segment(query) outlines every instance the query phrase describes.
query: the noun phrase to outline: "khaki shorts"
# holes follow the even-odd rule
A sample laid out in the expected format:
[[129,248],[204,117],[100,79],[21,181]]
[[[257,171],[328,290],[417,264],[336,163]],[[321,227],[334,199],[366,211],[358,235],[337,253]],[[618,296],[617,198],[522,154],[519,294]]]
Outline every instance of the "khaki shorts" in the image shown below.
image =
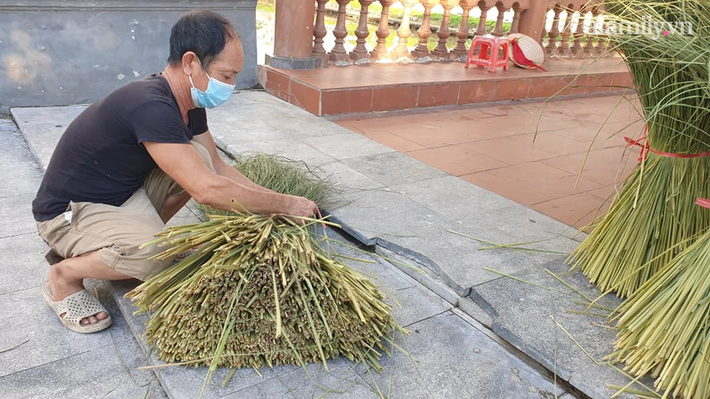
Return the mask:
[[[66,212],[51,220],[37,223],[39,235],[57,254],[64,258],[70,258],[97,251],[100,260],[118,272],[144,281],[157,274],[169,266],[173,259],[153,260],[147,259],[167,249],[156,245],[140,249],[140,246],[154,239],[155,234],[166,226],[158,215],[167,197],[183,194],[184,190],[171,178],[161,170],[156,168],[149,175],[142,186],[124,203],[119,207],[105,204],[84,202],[71,202]],[[207,166],[214,172],[214,167],[205,147],[194,141],[190,142],[200,154]]]

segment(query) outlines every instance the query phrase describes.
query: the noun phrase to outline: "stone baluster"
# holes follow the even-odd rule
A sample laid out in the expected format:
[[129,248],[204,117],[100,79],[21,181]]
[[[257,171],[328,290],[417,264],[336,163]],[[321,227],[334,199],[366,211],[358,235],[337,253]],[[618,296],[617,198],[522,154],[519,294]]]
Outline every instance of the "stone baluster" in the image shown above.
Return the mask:
[[447,41],[450,36],[450,30],[449,26],[451,9],[457,5],[457,0],[440,0],[440,4],[444,7],[444,12],[440,28],[437,33],[439,39],[437,45],[432,53],[437,56],[443,59],[449,58],[450,56],[447,46]]
[[466,46],[466,42],[469,36],[469,17],[470,11],[473,7],[471,0],[460,0],[460,5],[463,9],[461,25],[459,27],[457,33],[457,43],[456,47],[452,50],[452,54],[454,58],[466,57],[468,53]]
[[361,7],[360,16],[358,26],[355,31],[355,34],[357,38],[357,44],[350,56],[356,62],[363,59],[369,59],[369,53],[365,45],[370,33],[367,22],[368,22],[368,8],[374,0],[359,0]]
[[602,32],[598,36],[599,39],[597,44],[595,47],[595,54],[598,56],[602,56],[606,55],[607,49],[607,39],[606,30],[608,26],[608,22],[602,13],[601,6],[598,5],[594,7],[593,14],[596,18],[602,18],[602,27],[601,25]]
[[416,48],[412,51],[412,55],[417,58],[422,58],[430,56],[431,54],[428,48],[428,41],[432,33],[430,28],[431,18],[431,9],[439,2],[435,0],[420,0],[420,2],[425,8],[421,26],[418,32],[419,42]]
[[325,5],[330,0],[316,0],[317,2],[316,20],[314,28],[314,36],[313,55],[321,58],[322,62],[322,66],[327,66],[328,56],[323,45],[325,36],[327,35],[327,30],[325,26]]
[[570,57],[575,58],[580,57],[583,53],[583,49],[581,45],[582,38],[584,37],[584,29],[585,17],[586,11],[584,6],[581,6],[578,12],[578,18],[577,27],[573,36],[574,37],[574,41],[570,49]]
[[570,44],[571,28],[573,20],[574,14],[574,9],[566,9],[566,17],[565,19],[561,42],[558,52],[561,56],[566,57],[570,57]]
[[[474,34],[476,36],[483,36],[487,34],[486,28],[487,14],[490,7],[483,1],[479,1],[478,6],[481,12],[478,26]],[[474,55],[478,55],[480,52],[481,46],[474,50]]]
[[514,14],[514,15],[510,30],[508,33],[519,33],[519,24],[521,15],[521,11],[518,3],[515,3],[514,8],[513,6]]
[[481,36],[486,35],[486,23],[488,10],[492,7],[486,5],[485,1],[480,1],[478,4],[481,14],[478,26],[475,32],[475,36]]
[[371,58],[374,60],[379,60],[385,58],[388,52],[386,41],[390,33],[389,28],[389,9],[396,0],[379,0],[382,7],[379,26],[376,31],[376,35],[378,38],[376,47],[372,50]]
[[348,34],[345,21],[346,13],[346,8],[350,1],[348,0],[336,0],[339,6],[338,10],[338,14],[335,27],[333,31],[335,38],[335,44],[329,55],[330,55],[330,60],[334,62],[340,62],[348,59],[348,55],[344,46],[344,41]]
[[548,43],[546,47],[546,51],[547,55],[552,56],[556,54],[558,45],[558,37],[560,33],[559,27],[560,15],[562,11],[562,8],[559,3],[556,3],[553,9],[554,13],[554,17],[551,29],[549,32],[549,39]]
[[498,13],[496,24],[493,31],[492,30],[492,35],[495,36],[501,37],[504,35],[503,28],[504,13],[506,12],[506,7],[500,2],[498,2],[496,6]]
[[416,0],[400,0],[404,8],[402,22],[397,31],[398,40],[397,45],[393,50],[391,56],[394,61],[404,57],[409,58],[410,56],[407,43],[411,33],[410,25],[411,11],[412,6],[416,3]]
[[592,15],[590,27],[590,32],[587,36],[587,42],[584,48],[583,57],[592,57],[595,53],[594,40],[596,36],[597,26],[597,14],[595,14],[595,7],[590,12]]
[[539,42],[542,47],[544,40],[548,33],[546,29],[546,27],[547,15],[550,10],[550,8],[547,8],[545,14],[544,21],[542,29],[542,35],[540,38]]

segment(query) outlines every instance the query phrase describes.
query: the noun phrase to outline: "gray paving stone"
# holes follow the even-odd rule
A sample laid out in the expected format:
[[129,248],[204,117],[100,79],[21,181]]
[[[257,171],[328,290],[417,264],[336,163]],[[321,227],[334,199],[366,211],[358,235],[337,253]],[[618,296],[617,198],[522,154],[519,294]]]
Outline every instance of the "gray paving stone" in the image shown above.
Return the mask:
[[30,148],[43,170],[45,170],[51,158],[53,151],[61,136],[69,125],[87,106],[66,106],[64,107],[24,108],[13,108],[11,112]]
[[353,168],[339,161],[332,162],[323,164],[321,164],[317,171],[322,177],[332,177],[337,185],[348,191],[353,191],[375,189],[382,188],[383,185]]
[[[359,372],[368,382],[373,378],[382,391],[391,397],[422,398],[529,398],[554,397],[554,386],[548,379],[507,351],[500,345],[450,311],[415,324],[409,327],[411,333],[405,337],[398,333],[396,341],[415,361],[397,349],[393,349],[394,354],[392,358],[384,357],[381,363],[385,370],[380,374],[370,375],[363,371],[363,365],[358,368]],[[564,392],[558,388],[557,395]]]
[[485,211],[481,210],[470,214],[468,218],[462,220],[462,225],[470,227],[474,226],[483,231],[488,231],[485,236],[478,237],[500,244],[521,243],[542,241],[534,244],[525,245],[525,247],[570,253],[576,248],[586,235],[569,226],[529,208],[518,204],[515,204],[507,207]]
[[[43,365],[11,374],[0,378],[4,398],[45,398],[49,399],[62,398],[142,398],[146,397],[159,398],[166,397],[159,385],[154,382],[149,372],[135,370],[141,364],[139,359],[119,356],[117,349],[112,344],[94,349],[86,349],[80,353]],[[48,345],[58,345],[62,342],[55,343],[47,342]]]
[[10,197],[20,195],[31,195],[35,194],[41,180],[42,175],[37,163],[31,153],[21,133],[12,120],[0,119],[0,167],[3,172],[0,176],[0,198]]
[[[443,299],[445,302],[453,305],[458,303],[464,290],[460,294],[451,287],[458,286],[447,277],[442,277],[441,272],[437,265],[430,266],[426,263],[422,263],[421,256],[412,255],[410,250],[395,248],[398,252],[397,253],[382,246],[390,243],[383,243],[375,246],[377,253],[383,256],[401,271]],[[406,251],[406,254],[402,254],[402,251]],[[393,245],[387,245],[389,248]]]
[[34,198],[34,194],[24,194],[0,198],[0,238],[33,233],[37,233],[37,229],[32,212],[32,201]]
[[[308,137],[326,136],[338,133],[349,133],[350,131],[285,102],[264,92],[252,91],[245,91],[233,96],[225,105],[208,111],[209,125],[216,128],[210,128],[213,134],[217,131],[220,136],[229,137],[233,130],[244,130],[243,126],[247,126],[254,121],[258,121],[264,133],[277,135],[297,140]],[[233,121],[233,123],[222,124],[222,121]],[[264,128],[271,128],[268,132]]]
[[[585,306],[574,302],[585,300],[545,272],[545,268],[551,269],[567,282],[589,298],[594,299],[600,294],[595,288],[591,288],[579,273],[563,274],[567,268],[559,262],[529,269],[513,274],[517,278],[546,287],[540,288],[508,278],[501,278],[473,288],[475,292],[495,310],[492,315],[494,332],[550,370],[556,370],[558,376],[593,398],[607,398],[615,393],[607,384],[624,386],[631,381],[608,365],[598,365],[586,356],[582,348],[587,351],[598,361],[602,361],[604,357],[612,352],[616,331],[599,326],[608,323],[605,316],[611,312],[594,308],[589,312],[595,315],[573,314],[568,311],[584,311]],[[621,302],[608,295],[598,304],[612,310]],[[553,320],[560,323],[582,347],[581,349]]]
[[167,226],[177,226],[181,225],[199,223],[200,221],[199,217],[193,212],[193,208],[190,206],[185,206],[172,218],[168,221]]
[[[465,296],[469,288],[497,278],[483,268],[492,268],[505,273],[514,273],[538,264],[542,264],[558,258],[564,258],[563,255],[524,252],[507,249],[483,250],[479,249],[488,245],[450,232],[457,231],[475,237],[485,237],[490,240],[491,232],[495,232],[492,228],[481,226],[464,226],[450,221],[449,225],[442,222],[432,226],[422,227],[408,236],[395,236],[381,235],[383,239],[407,250],[414,259],[421,259],[420,263],[426,265],[439,273],[450,286],[461,295]],[[380,243],[387,248],[387,243]]]
[[402,326],[407,326],[451,309],[453,306],[389,262],[380,256],[368,254],[351,249],[338,242],[343,242],[350,245],[340,234],[330,229],[329,235],[333,240],[332,245],[337,254],[354,258],[361,259],[365,262],[360,262],[347,259],[342,259],[346,264],[362,273],[379,286],[381,291],[387,296],[385,301],[393,306],[393,315],[398,323]]
[[309,365],[309,375],[301,368],[285,374],[277,376],[227,396],[225,397],[230,399],[253,398],[261,398],[265,399],[278,398],[292,398],[296,399],[312,397],[334,397],[367,398],[379,398],[362,377],[358,375],[352,367],[350,362],[345,360],[337,360],[329,363],[329,372],[325,371],[320,365]]
[[405,154],[398,152],[388,153],[345,159],[341,162],[346,165],[358,171],[384,185],[390,187],[406,183],[421,182],[421,184],[427,184],[422,181],[448,176],[446,173],[423,163]]
[[[529,287],[521,287],[527,295],[537,291],[542,287],[550,291],[554,298],[563,297],[578,300],[593,300],[600,299],[599,305],[613,309],[620,303],[614,295],[610,295],[600,298],[601,293],[579,270],[573,270],[562,258],[535,266],[510,274],[528,283]],[[520,287],[520,282],[512,280],[511,278],[498,275],[494,283],[507,286],[502,290],[513,290],[513,287]],[[574,290],[566,285],[570,285]]]
[[228,143],[227,150],[235,155],[244,152],[262,152],[280,155],[292,159],[303,161],[312,166],[316,166],[335,161],[335,159],[316,149],[306,144],[288,139],[282,140],[260,141],[233,144],[229,141],[224,141]]
[[480,323],[484,326],[488,328],[492,328],[493,321],[491,316],[480,306],[468,297],[463,297],[459,299],[457,306],[460,310]]
[[48,250],[47,246],[35,232],[23,235],[15,236],[0,239],[0,262],[2,262],[2,267],[0,267],[0,295],[6,294],[31,288],[39,290],[40,285],[46,280],[48,267],[49,267],[44,257]]
[[352,193],[344,199],[351,203],[332,212],[333,216],[347,225],[345,229],[348,233],[364,238],[366,246],[374,244],[374,239],[378,237],[389,239],[391,237],[409,237],[415,235],[417,230],[424,227],[434,225],[436,221],[436,213],[418,204],[401,194],[388,189]]
[[[309,113],[303,115],[299,115],[285,120],[279,120],[277,126],[280,131],[286,134],[293,139],[299,140],[307,138],[314,138],[342,134],[353,134],[353,132],[346,128],[321,118],[320,119]],[[271,125],[276,124],[274,120]]]
[[215,137],[221,140],[238,146],[242,144],[257,141],[262,141],[285,140],[289,138],[288,135],[276,129],[265,121],[257,119],[245,119],[246,115],[240,113],[226,114],[222,113],[219,118],[210,118],[209,123],[210,133]]
[[294,113],[294,111],[301,111],[299,107],[294,107],[276,97],[269,94],[264,91],[250,90],[242,90],[244,91],[235,92],[226,103],[219,107],[207,110],[209,118],[217,117],[222,113],[238,113],[245,109],[256,112],[260,116],[267,115],[266,110],[272,111],[270,108],[280,107],[285,112]]
[[[427,266],[440,278],[454,290],[465,296],[468,288],[496,278],[482,269],[486,267],[496,268],[505,273],[512,273],[559,258],[565,258],[564,254],[533,253],[507,249],[495,250],[478,250],[489,245],[450,232],[457,232],[499,244],[516,243],[539,240],[548,240],[526,246],[532,248],[568,252],[574,249],[578,243],[565,237],[556,237],[553,232],[560,233],[569,228],[545,216],[518,205],[474,213],[463,221],[453,221],[439,212],[414,201],[405,193],[383,190],[359,192],[349,197],[350,203],[333,211],[334,220],[343,224],[344,230],[367,245],[376,243]],[[431,207],[434,201],[424,193],[416,197]],[[501,223],[500,219],[507,219],[512,223]],[[517,218],[517,226],[511,222]]]
[[464,220],[470,218],[472,214],[478,214],[489,211],[518,205],[517,204],[494,193],[474,185],[455,176],[445,176],[412,183],[400,184],[389,186],[394,190],[400,192],[416,202],[438,212],[438,213],[451,220]]
[[393,152],[396,151],[356,133],[348,131],[326,136],[306,138],[303,139],[304,142],[335,159],[339,160]]
[[0,198],[4,198],[22,195],[34,198],[42,180],[42,175],[36,164],[22,164],[14,163],[8,164],[8,162],[2,160],[2,156],[0,156],[0,167],[4,171],[0,179],[0,184],[2,188],[0,191]]
[[1,316],[2,320],[0,324],[0,348],[4,349],[23,344],[16,349],[0,353],[0,376],[5,376],[25,370],[106,346],[111,344],[111,338],[107,330],[94,334],[81,334],[73,332],[64,327],[51,309],[41,297],[39,285],[27,289],[5,294],[0,296],[0,304],[4,310]]

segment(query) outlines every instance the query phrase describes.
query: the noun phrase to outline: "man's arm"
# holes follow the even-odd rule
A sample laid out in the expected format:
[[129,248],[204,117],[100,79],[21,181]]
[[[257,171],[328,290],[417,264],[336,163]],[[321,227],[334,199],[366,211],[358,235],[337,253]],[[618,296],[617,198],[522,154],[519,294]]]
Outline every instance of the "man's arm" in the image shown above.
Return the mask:
[[228,178],[238,183],[256,190],[273,193],[273,191],[254,183],[238,171],[237,169],[223,161],[223,160],[219,155],[213,138],[208,130],[204,133],[193,137],[193,140],[204,146],[208,151],[216,172],[220,175]]
[[252,213],[275,213],[307,217],[313,216],[316,209],[313,202],[305,198],[257,190],[239,183],[231,179],[214,173],[207,167],[197,151],[192,145],[183,144],[144,142],[145,147],[158,166],[169,176],[173,179],[199,203],[207,205],[224,210],[230,210],[234,208],[232,199]]

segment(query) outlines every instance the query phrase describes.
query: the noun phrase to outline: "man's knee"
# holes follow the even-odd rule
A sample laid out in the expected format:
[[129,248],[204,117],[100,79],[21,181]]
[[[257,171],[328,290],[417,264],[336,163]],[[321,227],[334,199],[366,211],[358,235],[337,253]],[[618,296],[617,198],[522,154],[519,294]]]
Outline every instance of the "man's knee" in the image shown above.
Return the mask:
[[[140,248],[140,245],[131,245],[132,246],[112,247],[104,248],[99,251],[99,256],[102,261],[114,269],[118,272],[140,280],[145,281],[158,274],[170,266],[174,257],[163,258],[159,256],[169,247],[163,247],[156,245],[152,245]],[[146,242],[151,239],[147,239]]]

